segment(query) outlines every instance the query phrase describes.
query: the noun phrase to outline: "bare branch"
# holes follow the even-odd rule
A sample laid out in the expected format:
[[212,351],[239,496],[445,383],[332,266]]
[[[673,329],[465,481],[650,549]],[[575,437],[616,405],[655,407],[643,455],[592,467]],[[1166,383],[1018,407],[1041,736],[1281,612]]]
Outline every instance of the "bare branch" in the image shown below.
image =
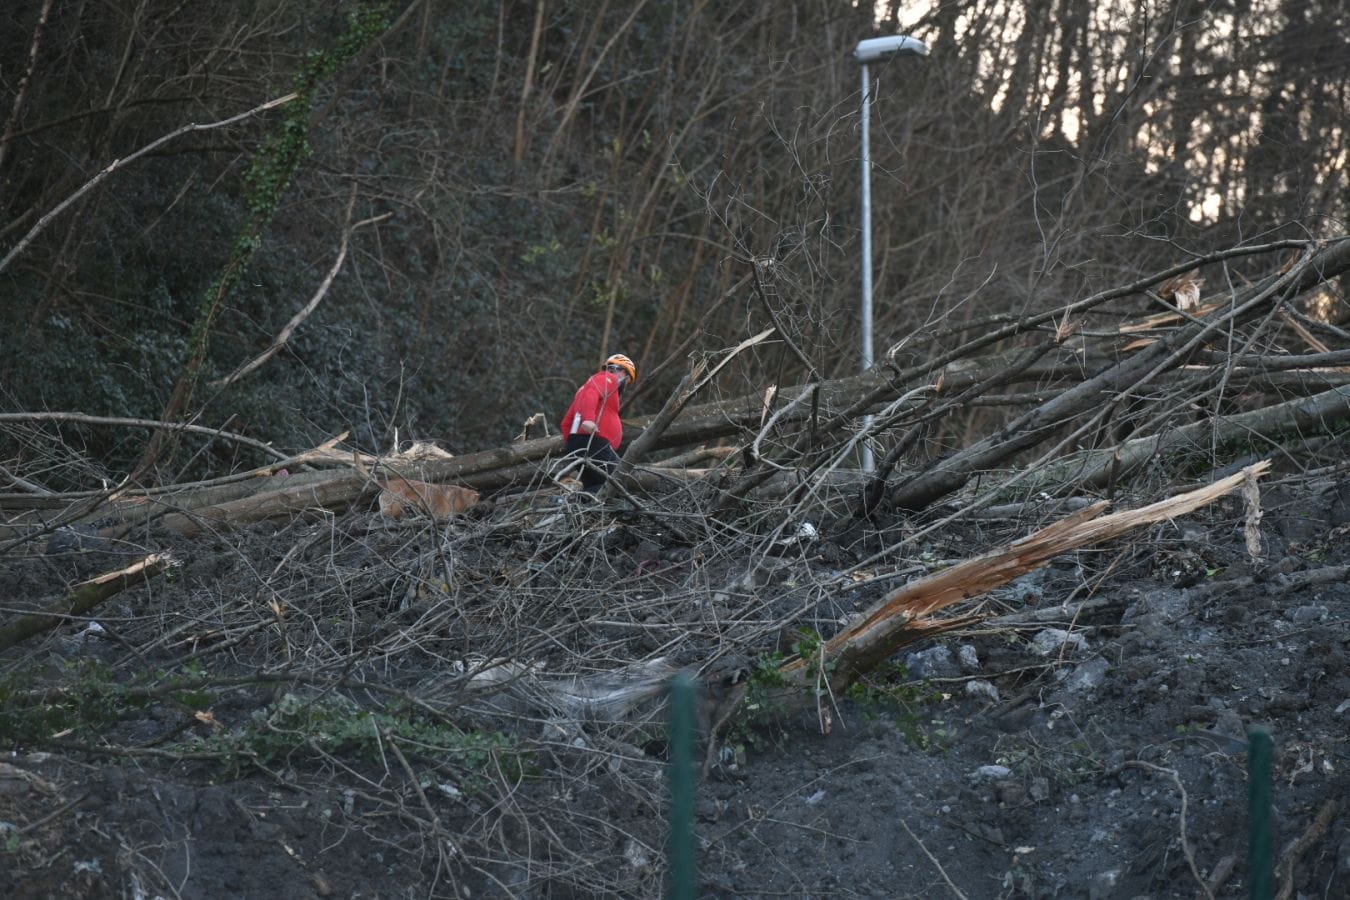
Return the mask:
[[187,124],[155,140],[127,156],[113,161],[77,190],[42,217],[24,237],[14,245],[0,261],[0,272],[4,271],[9,265],[36,237],[51,222],[81,197],[119,169],[178,137],[191,132],[210,130],[230,125],[289,102],[297,97],[296,92],[274,99],[247,111],[220,121],[206,124]]

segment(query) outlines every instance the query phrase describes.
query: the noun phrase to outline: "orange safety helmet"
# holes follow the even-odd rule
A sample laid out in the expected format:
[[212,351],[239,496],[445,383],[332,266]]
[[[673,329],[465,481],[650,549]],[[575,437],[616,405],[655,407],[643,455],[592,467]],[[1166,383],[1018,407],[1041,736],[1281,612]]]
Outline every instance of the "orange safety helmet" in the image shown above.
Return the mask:
[[637,379],[637,373],[636,366],[630,358],[622,354],[614,354],[607,358],[604,364],[606,367],[614,365],[622,368],[628,373],[630,383],[635,383]]

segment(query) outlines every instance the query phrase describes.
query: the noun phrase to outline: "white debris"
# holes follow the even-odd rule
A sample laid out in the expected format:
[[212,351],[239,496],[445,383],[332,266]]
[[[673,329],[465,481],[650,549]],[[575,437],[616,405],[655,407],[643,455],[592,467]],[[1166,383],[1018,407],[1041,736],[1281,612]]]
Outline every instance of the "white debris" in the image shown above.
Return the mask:
[[1032,640],[1032,650],[1041,656],[1047,656],[1053,653],[1081,651],[1085,651],[1088,646],[1086,639],[1081,633],[1071,632],[1061,629],[1049,628],[1041,631]]
[[630,839],[627,843],[623,856],[632,868],[640,870],[649,868],[652,860],[650,851],[642,844],[635,839]]
[[974,680],[966,683],[965,687],[965,691],[968,695],[976,697],[984,697],[996,701],[1000,699],[1000,694],[996,686],[990,682],[985,680]]
[[1065,683],[1070,690],[1085,691],[1094,689],[1105,680],[1105,676],[1109,669],[1109,664],[1106,659],[1097,656],[1076,667]]
[[1009,778],[1012,773],[1010,768],[1002,765],[984,765],[976,769],[969,777],[975,780],[999,780]]
[[905,666],[909,677],[913,679],[924,679],[940,677],[952,677],[957,673],[955,661],[950,650],[945,645],[938,645],[926,650],[908,654],[905,659]]

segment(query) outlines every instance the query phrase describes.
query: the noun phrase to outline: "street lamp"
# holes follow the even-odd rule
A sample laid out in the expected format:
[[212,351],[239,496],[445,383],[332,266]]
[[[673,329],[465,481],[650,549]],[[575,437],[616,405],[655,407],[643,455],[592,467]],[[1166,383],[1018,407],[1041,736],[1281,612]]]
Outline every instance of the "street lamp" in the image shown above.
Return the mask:
[[[873,363],[871,224],[869,136],[869,123],[871,102],[868,64],[903,55],[927,56],[929,51],[923,42],[911,36],[896,35],[861,40],[852,54],[860,64],[862,89],[861,114],[862,274],[861,293],[861,360],[863,372],[869,369]],[[874,471],[874,461],[870,445],[865,440],[860,454],[863,472]],[[870,414],[864,417],[864,429],[870,429],[873,418]]]

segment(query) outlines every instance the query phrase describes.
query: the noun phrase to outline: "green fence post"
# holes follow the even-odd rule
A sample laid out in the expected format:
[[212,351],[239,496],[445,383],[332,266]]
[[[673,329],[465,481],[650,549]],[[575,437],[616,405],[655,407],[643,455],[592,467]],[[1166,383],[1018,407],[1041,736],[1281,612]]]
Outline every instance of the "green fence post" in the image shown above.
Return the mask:
[[673,677],[670,688],[669,770],[671,798],[670,826],[668,854],[670,900],[693,900],[696,894],[696,873],[693,825],[695,786],[694,756],[695,716],[695,682],[689,675],[681,674]]

